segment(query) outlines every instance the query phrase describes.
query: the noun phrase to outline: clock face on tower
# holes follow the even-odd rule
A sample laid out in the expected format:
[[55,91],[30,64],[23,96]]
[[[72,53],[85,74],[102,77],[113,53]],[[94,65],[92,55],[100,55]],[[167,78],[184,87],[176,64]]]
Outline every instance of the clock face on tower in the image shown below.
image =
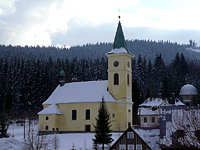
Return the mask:
[[119,62],[117,61],[114,62],[114,67],[118,67],[119,66]]

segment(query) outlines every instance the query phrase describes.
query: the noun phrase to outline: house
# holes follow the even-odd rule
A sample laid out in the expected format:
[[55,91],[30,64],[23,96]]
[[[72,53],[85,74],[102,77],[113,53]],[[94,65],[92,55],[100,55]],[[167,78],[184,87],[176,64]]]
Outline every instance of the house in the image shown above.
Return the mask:
[[185,105],[190,106],[197,106],[198,102],[197,99],[198,93],[197,95],[197,90],[194,86],[190,84],[188,84],[184,85],[181,89],[179,94],[180,98],[180,99]]
[[160,146],[163,150],[174,149],[178,150],[187,149],[187,150],[194,149],[200,149],[200,106],[161,106],[160,109],[161,110],[160,117]]
[[129,127],[118,139],[111,147],[110,150],[160,150],[159,145],[159,133],[160,133],[159,129],[150,129],[133,127]]
[[168,99],[156,98],[149,98],[146,100],[141,104],[140,103],[138,111],[139,123],[140,127],[148,127],[146,128],[153,127],[159,127],[159,123],[160,109],[161,106],[179,106],[184,105],[179,99],[175,98],[171,97],[173,98]]
[[111,131],[125,131],[127,127],[132,125],[132,77],[131,60],[133,56],[132,54],[128,52],[127,46],[125,40],[120,21],[119,21],[114,41],[112,50],[105,55],[108,57],[108,80],[104,81],[97,81],[79,82],[65,83],[64,77],[66,73],[62,70],[60,74],[61,78],[60,83],[47,100],[43,104],[43,110],[38,113],[39,117],[39,133],[53,133],[56,129],[59,133],[74,132],[94,132],[95,130],[93,125],[97,123],[95,119],[98,115],[98,110],[103,97],[105,101],[108,109],[108,110],[111,115]]

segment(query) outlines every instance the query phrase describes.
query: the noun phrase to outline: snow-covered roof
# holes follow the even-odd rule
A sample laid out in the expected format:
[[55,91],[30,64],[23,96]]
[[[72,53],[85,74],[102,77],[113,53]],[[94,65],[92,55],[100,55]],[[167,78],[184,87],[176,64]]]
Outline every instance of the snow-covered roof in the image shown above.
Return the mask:
[[38,115],[45,114],[62,114],[59,109],[56,105],[57,104],[51,104],[51,105],[39,112]]
[[138,114],[139,115],[159,115],[159,109],[157,109],[161,106],[183,106],[186,104],[182,103],[177,97],[174,101],[174,104],[168,104],[170,103],[166,100],[168,99],[156,98],[148,98],[148,99],[143,102],[143,103],[139,105]]
[[161,98],[149,98],[147,99],[143,102],[143,103],[139,105],[140,107],[143,106],[148,106],[146,107],[150,106],[149,107],[157,106],[157,107],[161,105],[162,103],[166,102],[168,105],[167,101],[165,101]]
[[112,49],[110,52],[107,53],[110,54],[123,53],[127,53],[127,50],[123,47],[119,48]]
[[152,109],[152,107],[146,107],[148,108],[140,107],[138,110],[138,115],[159,115],[159,109]]
[[108,89],[108,81],[106,80],[104,81],[96,81],[80,82],[66,83],[61,87],[59,84],[57,87],[54,91],[50,96],[43,104],[51,104],[66,103],[70,103],[89,102],[101,102],[103,97],[106,102],[116,102],[116,100],[114,98],[107,89]]
[[160,150],[159,142],[160,140],[159,136],[160,134],[160,129],[145,129],[137,128],[133,128],[134,131],[143,139],[152,150]]
[[190,84],[187,84],[185,85],[181,88],[179,96],[180,95],[197,95],[197,90],[194,86]]
[[175,104],[175,106],[184,106],[185,104],[178,99],[176,99]]

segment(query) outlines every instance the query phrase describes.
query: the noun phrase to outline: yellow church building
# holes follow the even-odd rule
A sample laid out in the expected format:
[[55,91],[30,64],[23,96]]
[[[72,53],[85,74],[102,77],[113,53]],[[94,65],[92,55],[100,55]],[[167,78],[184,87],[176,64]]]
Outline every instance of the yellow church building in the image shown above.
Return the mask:
[[[58,131],[59,133],[76,132],[95,132],[94,126],[96,123],[95,117],[96,119],[98,115],[98,110],[103,97],[105,101],[111,118],[111,130],[114,132],[121,131],[125,131],[127,127],[132,125],[132,77],[131,60],[133,56],[130,52],[129,54],[127,47],[122,29],[120,21],[119,21],[114,41],[112,50],[106,54],[108,58],[108,80],[103,81],[99,81],[77,82],[67,83],[63,80],[60,81],[60,83],[47,100],[43,104],[43,110],[38,113],[39,117],[39,132],[50,133],[54,131]],[[65,76],[64,70],[62,71],[60,76]]]

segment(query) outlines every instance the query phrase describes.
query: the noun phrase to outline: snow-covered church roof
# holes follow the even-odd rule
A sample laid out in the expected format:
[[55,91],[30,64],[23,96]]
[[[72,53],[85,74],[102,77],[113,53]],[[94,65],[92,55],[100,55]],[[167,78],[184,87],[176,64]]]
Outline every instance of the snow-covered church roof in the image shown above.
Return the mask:
[[187,84],[185,85],[181,88],[179,96],[180,95],[197,95],[197,90],[194,86],[190,84]]
[[49,106],[38,113],[39,115],[44,114],[62,114],[59,109],[56,105],[57,104],[53,104]]
[[51,104],[66,103],[70,103],[89,102],[101,102],[103,97],[106,102],[116,102],[116,101],[113,96],[112,96],[108,90],[108,81],[107,80],[103,81],[97,81],[79,82],[66,83],[62,86],[58,85],[57,87],[47,100],[42,104]]

